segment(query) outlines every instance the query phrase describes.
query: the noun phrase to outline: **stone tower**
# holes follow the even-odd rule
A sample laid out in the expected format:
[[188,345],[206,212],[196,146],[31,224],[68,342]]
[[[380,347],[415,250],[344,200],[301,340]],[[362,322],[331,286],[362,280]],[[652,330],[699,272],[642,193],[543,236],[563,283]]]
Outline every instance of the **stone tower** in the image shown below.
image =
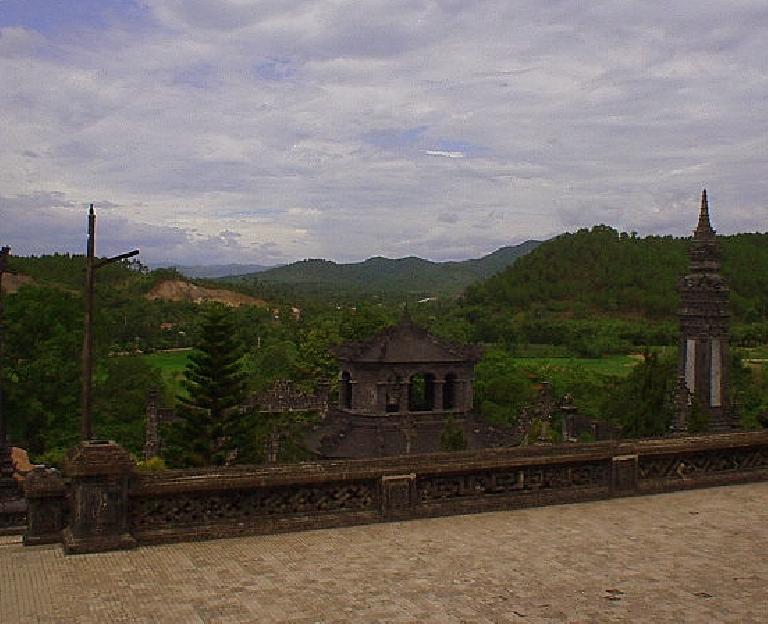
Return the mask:
[[[710,224],[707,195],[704,189],[701,198],[701,206],[698,224],[694,231],[689,252],[689,271],[679,282],[680,305],[679,314],[681,333],[680,341],[679,378],[684,381],[688,392],[710,416],[709,431],[723,431],[734,426],[728,391],[729,333],[730,316],[729,307],[729,289],[720,273],[720,250],[715,231]],[[678,423],[677,428],[687,428],[687,423]]]

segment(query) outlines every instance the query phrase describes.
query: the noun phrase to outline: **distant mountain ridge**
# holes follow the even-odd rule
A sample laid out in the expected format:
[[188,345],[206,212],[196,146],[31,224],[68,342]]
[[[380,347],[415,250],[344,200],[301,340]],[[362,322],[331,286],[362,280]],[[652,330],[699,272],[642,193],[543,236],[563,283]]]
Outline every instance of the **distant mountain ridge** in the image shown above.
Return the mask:
[[321,259],[307,259],[282,266],[227,279],[235,281],[254,281],[262,283],[290,286],[306,294],[317,294],[346,292],[391,294],[396,293],[429,296],[460,294],[468,285],[498,273],[540,245],[541,241],[530,240],[515,246],[503,247],[481,258],[462,261],[437,262],[411,256],[397,259],[374,257],[356,263],[340,264],[333,261]]
[[252,264],[235,264],[209,265],[178,265],[173,267],[178,272],[188,278],[198,278],[213,279],[232,276],[238,276],[260,272],[276,268],[275,266]]

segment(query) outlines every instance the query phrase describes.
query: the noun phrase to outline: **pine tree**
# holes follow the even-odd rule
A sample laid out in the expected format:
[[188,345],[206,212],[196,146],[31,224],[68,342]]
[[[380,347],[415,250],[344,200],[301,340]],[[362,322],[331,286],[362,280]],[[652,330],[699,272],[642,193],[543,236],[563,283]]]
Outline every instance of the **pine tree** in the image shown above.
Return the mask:
[[173,464],[200,466],[225,463],[228,454],[235,449],[235,439],[240,418],[239,407],[245,401],[246,387],[241,361],[242,349],[237,339],[236,325],[231,310],[219,304],[210,307],[206,312],[201,325],[199,343],[190,357],[183,382],[188,395],[179,397],[181,420],[173,428],[169,450],[169,458]]

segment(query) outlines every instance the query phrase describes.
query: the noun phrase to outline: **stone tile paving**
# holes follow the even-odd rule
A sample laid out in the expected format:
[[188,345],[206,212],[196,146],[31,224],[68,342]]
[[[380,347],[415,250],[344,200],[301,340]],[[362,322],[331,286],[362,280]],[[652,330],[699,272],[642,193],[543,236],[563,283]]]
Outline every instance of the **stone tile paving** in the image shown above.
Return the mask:
[[269,622],[294,624],[380,622],[489,623],[586,622],[768,622],[768,483],[553,507],[288,534],[140,548],[133,551],[64,557],[58,546],[23,548],[16,538],[0,538],[0,623],[162,622],[217,623]]

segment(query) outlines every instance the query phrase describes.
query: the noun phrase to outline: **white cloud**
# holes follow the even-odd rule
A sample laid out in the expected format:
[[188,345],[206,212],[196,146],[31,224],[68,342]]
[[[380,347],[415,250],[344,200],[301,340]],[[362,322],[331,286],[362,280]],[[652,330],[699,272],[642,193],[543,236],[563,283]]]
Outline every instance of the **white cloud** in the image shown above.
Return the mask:
[[464,153],[459,151],[433,150],[424,150],[424,154],[431,156],[450,158],[464,158]]
[[704,184],[711,190],[713,217],[721,231],[766,229],[768,118],[768,63],[763,49],[768,13],[761,2],[712,3],[680,2],[660,9],[655,3],[633,2],[589,4],[522,2],[341,1],[146,0],[152,20],[140,26],[115,24],[82,37],[36,33],[21,26],[0,28],[0,188],[9,203],[25,197],[49,198],[5,215],[1,233],[12,245],[35,236],[35,249],[81,247],[80,236],[62,237],[67,208],[98,200],[116,203],[122,231],[138,236],[167,236],[170,244],[147,247],[170,260],[196,262],[202,240],[207,253],[224,261],[264,262],[323,256],[346,261],[375,254],[444,257],[447,250],[465,257],[490,251],[496,246],[601,221],[642,232],[686,233],[695,219],[697,195]]

